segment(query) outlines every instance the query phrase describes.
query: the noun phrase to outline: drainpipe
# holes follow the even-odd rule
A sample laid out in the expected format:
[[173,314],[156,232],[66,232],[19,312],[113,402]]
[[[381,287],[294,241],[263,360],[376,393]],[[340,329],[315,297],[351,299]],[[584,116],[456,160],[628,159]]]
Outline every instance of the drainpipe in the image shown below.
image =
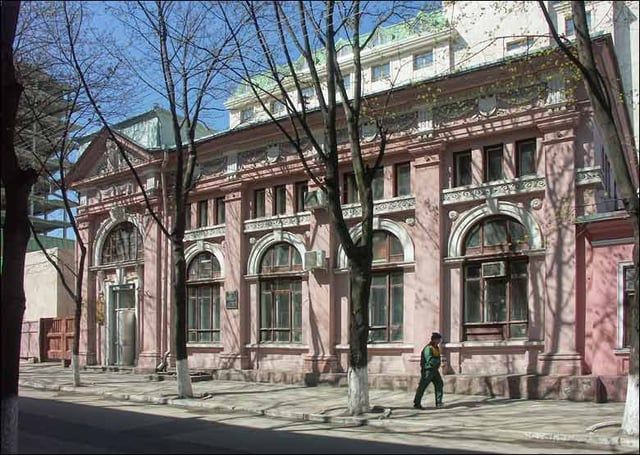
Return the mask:
[[[162,310],[161,321],[161,350],[162,353],[169,351],[168,328],[168,299],[169,295],[168,291],[169,287],[168,283],[172,280],[164,279],[162,284],[163,288]],[[163,216],[162,218],[166,227],[168,227],[168,207],[166,179],[166,171],[168,164],[168,149],[163,144],[163,157],[160,174],[162,197]],[[163,265],[164,273],[168,273],[171,269],[169,267],[169,249],[168,245],[169,239],[165,238],[163,243],[164,249]]]

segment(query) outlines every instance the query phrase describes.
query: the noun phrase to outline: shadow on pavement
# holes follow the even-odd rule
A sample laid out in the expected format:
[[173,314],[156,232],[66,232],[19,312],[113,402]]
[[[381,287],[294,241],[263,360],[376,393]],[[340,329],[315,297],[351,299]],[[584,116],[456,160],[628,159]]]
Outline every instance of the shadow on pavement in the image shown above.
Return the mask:
[[[21,397],[19,419],[20,453],[105,453],[109,452],[138,453],[443,453],[472,453],[464,451],[425,446],[418,446],[353,439],[335,436],[313,435],[283,430],[278,431],[226,424],[207,420],[199,416],[172,417],[49,400]],[[322,427],[327,434],[334,430],[330,427]],[[273,421],[274,426],[281,426],[282,422]]]

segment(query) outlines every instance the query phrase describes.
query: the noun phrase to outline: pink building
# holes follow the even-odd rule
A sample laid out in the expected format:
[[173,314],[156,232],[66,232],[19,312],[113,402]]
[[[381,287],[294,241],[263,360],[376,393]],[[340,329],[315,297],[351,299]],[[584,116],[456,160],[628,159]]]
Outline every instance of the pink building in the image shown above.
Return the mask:
[[[539,56],[491,65],[398,88],[393,97],[392,133],[379,177],[375,182],[375,258],[370,309],[369,373],[375,382],[376,375],[419,376],[419,354],[432,330],[444,335],[445,374],[451,377],[523,375],[611,377],[624,375],[629,363],[623,320],[632,291],[630,278],[633,242],[630,224],[619,202],[585,89],[551,64],[555,56]],[[200,176],[192,197],[190,227],[187,233],[189,366],[196,369],[249,370],[273,374],[342,373],[348,368],[348,265],[320,193],[308,179],[294,150],[272,123],[247,123],[200,140],[198,154]],[[87,299],[81,355],[88,364],[127,364],[151,371],[170,345],[171,248],[146,210],[137,185],[104,132],[95,135],[72,174],[81,196],[82,233],[90,248],[86,283]],[[130,154],[157,214],[168,224],[171,191],[166,184],[172,172],[172,153],[144,146],[122,133],[117,139]],[[344,212],[354,238],[359,237],[358,213],[347,148],[342,154]],[[598,58],[611,81],[618,81],[610,37],[598,38]],[[631,125],[624,106],[619,105],[617,121],[632,145]],[[629,163],[638,163],[630,147]]]

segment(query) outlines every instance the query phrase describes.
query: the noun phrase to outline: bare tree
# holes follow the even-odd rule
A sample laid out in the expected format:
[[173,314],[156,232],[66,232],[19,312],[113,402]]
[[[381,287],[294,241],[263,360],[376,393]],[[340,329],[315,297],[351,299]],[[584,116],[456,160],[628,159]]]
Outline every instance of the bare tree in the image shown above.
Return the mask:
[[13,48],[20,6],[20,2],[3,1],[0,5],[1,15],[0,45],[1,91],[2,116],[0,120],[0,143],[2,158],[2,184],[5,189],[5,219],[3,229],[2,277],[3,283],[11,283],[11,287],[3,284],[1,293],[2,315],[2,392],[1,397],[2,453],[18,453],[18,392],[19,358],[21,329],[25,306],[24,282],[23,278],[26,249],[29,237],[27,207],[30,190],[37,177],[35,169],[20,167],[14,144],[14,130],[19,101],[23,87],[16,77]]
[[[64,212],[71,225],[78,249],[77,264],[63,264],[56,258],[51,256],[43,245],[32,223],[29,223],[35,240],[60,277],[63,286],[75,303],[74,326],[74,337],[72,349],[72,372],[74,386],[80,386],[79,346],[83,299],[82,290],[87,249],[80,235],[73,207],[75,194],[69,187],[66,174],[75,154],[74,141],[95,126],[95,116],[92,112],[92,107],[83,93],[81,84],[75,73],[68,50],[62,5],[58,2],[31,2],[23,6],[21,17],[16,35],[15,57],[24,89],[19,108],[16,131],[16,141],[19,159],[30,164],[38,170],[40,186],[51,186],[62,200]],[[122,66],[100,54],[93,40],[100,35],[85,26],[83,35],[74,35],[74,46],[89,50],[83,57],[93,62],[101,62],[91,74],[91,84],[105,110],[113,105],[113,99],[131,98]],[[76,282],[71,283],[63,269],[71,270]]]
[[614,113],[616,99],[624,96],[601,71],[596,62],[593,44],[590,38],[584,1],[571,1],[576,37],[575,46],[559,35],[548,12],[544,1],[539,0],[539,4],[555,41],[562,51],[583,76],[594,113],[595,120],[604,137],[606,155],[612,167],[615,179],[626,210],[629,213],[634,235],[634,247],[633,258],[636,274],[634,281],[635,297],[630,309],[629,326],[625,328],[630,336],[630,355],[627,394],[622,426],[623,433],[638,436],[639,408],[639,361],[638,340],[640,329],[638,283],[640,234],[639,225],[640,204],[638,190],[631,173],[638,171],[637,153],[626,153],[627,150],[634,150],[633,144],[627,143]]
[[[138,82],[143,84],[165,99],[171,113],[175,147],[171,154],[172,163],[175,167],[175,179],[172,183],[171,206],[171,225],[164,223],[154,211],[140,179],[123,149],[115,138],[115,134],[92,94],[92,87],[84,80],[87,68],[82,66],[72,44],[71,53],[75,68],[83,84],[84,89],[103,126],[116,144],[123,158],[131,170],[144,197],[147,209],[171,243],[173,252],[172,312],[173,316],[172,345],[177,368],[178,396],[189,397],[193,395],[189,373],[186,343],[186,265],[184,253],[184,237],[189,195],[196,182],[195,172],[197,159],[196,134],[203,113],[209,109],[216,93],[215,82],[226,58],[226,46],[230,38],[220,35],[212,9],[203,2],[156,2],[130,2],[120,5],[123,14],[116,15],[130,30],[144,47],[145,66],[130,53],[123,51],[116,56],[128,65],[138,78]],[[78,18],[66,15],[69,41],[73,37]]]
[[[241,65],[233,73],[249,89],[254,101],[294,147],[308,175],[326,196],[332,222],[349,262],[350,298],[350,361],[348,373],[348,410],[352,415],[369,411],[367,359],[367,346],[369,331],[369,301],[371,280],[373,225],[373,203],[372,182],[381,165],[389,133],[387,106],[391,98],[392,80],[388,92],[378,97],[363,97],[362,53],[370,46],[385,23],[399,15],[400,8],[396,2],[384,2],[384,10],[375,10],[375,6],[368,3],[363,8],[359,2],[278,2],[264,3],[245,1],[237,13],[249,23],[240,33],[234,33],[234,44]],[[340,184],[340,139],[337,130],[345,123],[347,127],[347,142],[362,212],[361,218],[362,236],[357,242],[353,240],[342,211]],[[345,79],[344,63],[338,63],[338,52],[342,49],[351,56],[349,63],[353,68],[351,84]],[[370,148],[364,146],[363,131],[366,124],[375,131],[375,145]],[[237,22],[222,2],[219,7],[231,31]],[[310,108],[306,100],[308,87],[312,87],[318,106],[317,113]],[[281,120],[273,108],[274,103],[284,107],[289,116]],[[370,32],[363,36],[362,23],[365,19],[370,22]],[[316,130],[319,123],[322,132]]]

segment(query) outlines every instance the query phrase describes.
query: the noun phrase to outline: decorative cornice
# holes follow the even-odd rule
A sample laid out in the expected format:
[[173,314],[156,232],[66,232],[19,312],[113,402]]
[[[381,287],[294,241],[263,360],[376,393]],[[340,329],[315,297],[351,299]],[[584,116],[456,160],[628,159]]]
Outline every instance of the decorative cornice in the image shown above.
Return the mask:
[[277,229],[287,227],[307,225],[310,223],[311,214],[309,211],[290,215],[280,215],[244,221],[244,232],[252,232]]
[[[402,196],[396,198],[374,201],[374,215],[407,211],[408,210],[415,210],[415,196]],[[357,203],[352,204],[346,204],[342,206],[343,217],[347,219],[350,218],[354,218],[362,215],[361,204]]]
[[595,166],[593,167],[588,167],[576,169],[575,184],[576,186],[597,185],[602,185],[603,180],[603,176],[602,171],[600,166]]
[[442,190],[442,195],[443,205],[447,205],[490,198],[523,194],[544,191],[546,187],[546,182],[544,177],[532,176],[506,180],[502,180],[474,185],[470,185],[462,187]]
[[225,224],[220,224],[214,226],[201,228],[190,230],[185,232],[184,239],[186,241],[191,241],[202,240],[210,238],[219,237],[225,237]]

